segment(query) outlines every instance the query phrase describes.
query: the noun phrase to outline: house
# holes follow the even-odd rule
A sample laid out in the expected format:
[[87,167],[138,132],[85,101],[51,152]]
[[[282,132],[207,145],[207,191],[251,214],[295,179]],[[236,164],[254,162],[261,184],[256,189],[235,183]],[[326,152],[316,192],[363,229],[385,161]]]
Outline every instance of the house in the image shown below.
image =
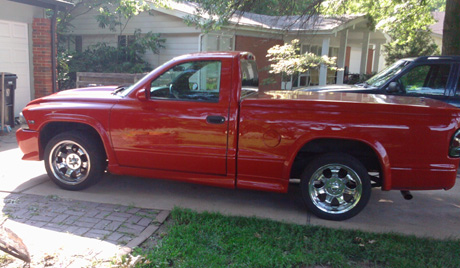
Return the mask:
[[432,12],[433,17],[437,23],[430,25],[431,35],[435,43],[438,47],[441,52],[442,50],[442,44],[443,32],[444,22],[445,12],[441,12],[437,11],[438,12]]
[[[302,86],[317,84],[343,83],[345,73],[370,73],[380,70],[384,65],[380,47],[389,39],[382,32],[368,29],[368,20],[364,15],[344,16],[337,18],[317,16],[304,21],[297,16],[271,16],[246,13],[242,16],[232,18],[229,25],[218,31],[204,33],[198,28],[186,24],[183,18],[194,14],[196,6],[192,3],[182,2],[171,2],[169,8],[151,6],[151,13],[144,12],[131,19],[122,34],[98,27],[96,19],[97,12],[93,11],[77,17],[72,22],[74,28],[71,33],[75,38],[75,49],[84,49],[99,42],[105,42],[117,46],[120,40],[129,40],[128,36],[133,34],[135,29],[140,29],[144,32],[152,31],[159,34],[166,39],[165,48],[157,55],[150,53],[145,55],[146,60],[153,66],[158,66],[176,56],[201,51],[217,51],[230,50],[249,51],[255,54],[259,68],[261,81],[274,75],[268,73],[267,69],[269,63],[266,57],[267,51],[270,47],[296,39],[300,39],[302,52],[312,52],[316,54],[334,56],[338,58],[337,63],[343,70],[336,73],[323,68],[318,71],[299,75],[294,77],[283,77],[275,76],[276,84],[264,86],[264,90],[279,88],[290,89]],[[76,10],[76,14],[82,13]]]
[[14,113],[16,117],[22,109],[30,100],[47,94],[53,90],[53,67],[56,63],[51,59],[56,57],[52,50],[53,45],[52,38],[52,26],[51,19],[46,18],[45,13],[46,9],[58,10],[73,5],[67,2],[59,0],[0,0],[0,72],[7,72],[17,74],[17,84],[15,92],[15,106]]

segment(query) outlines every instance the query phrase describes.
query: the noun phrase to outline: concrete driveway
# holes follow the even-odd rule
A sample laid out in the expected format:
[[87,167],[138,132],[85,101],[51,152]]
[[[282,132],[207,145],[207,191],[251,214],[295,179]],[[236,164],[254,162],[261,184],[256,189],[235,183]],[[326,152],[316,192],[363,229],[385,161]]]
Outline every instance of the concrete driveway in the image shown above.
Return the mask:
[[1,165],[0,176],[0,191],[4,193],[19,193],[44,196],[56,196],[69,199],[129,206],[159,210],[170,210],[175,206],[193,209],[199,211],[214,211],[230,215],[253,216],[294,223],[318,225],[336,228],[355,229],[377,232],[392,232],[423,237],[430,237],[442,239],[449,238],[460,238],[460,182],[450,191],[433,191],[413,192],[414,199],[409,201],[404,200],[398,191],[383,192],[379,189],[374,189],[369,204],[359,215],[349,220],[341,222],[332,222],[319,219],[307,212],[301,198],[298,185],[293,185],[288,194],[281,194],[241,190],[232,190],[168,181],[121,176],[107,175],[96,185],[86,190],[77,192],[61,190],[48,179],[42,162],[32,162],[20,160],[22,154],[16,145],[13,135],[7,137],[0,137],[0,161]]

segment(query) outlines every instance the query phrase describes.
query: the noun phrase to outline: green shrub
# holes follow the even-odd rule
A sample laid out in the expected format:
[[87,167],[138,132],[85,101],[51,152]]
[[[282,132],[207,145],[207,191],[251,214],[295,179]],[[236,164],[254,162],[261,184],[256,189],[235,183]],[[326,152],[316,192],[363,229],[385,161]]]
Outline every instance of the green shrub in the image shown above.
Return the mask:
[[152,33],[142,34],[140,30],[136,30],[134,34],[134,41],[126,46],[115,46],[105,43],[98,43],[89,47],[85,50],[81,52],[70,52],[66,51],[59,53],[58,58],[59,86],[60,90],[75,87],[76,76],[76,72],[89,72],[112,73],[140,73],[150,71],[152,68],[149,63],[144,60],[142,56],[149,50],[156,54],[158,54],[160,48],[164,48],[165,39],[161,39],[159,34]]

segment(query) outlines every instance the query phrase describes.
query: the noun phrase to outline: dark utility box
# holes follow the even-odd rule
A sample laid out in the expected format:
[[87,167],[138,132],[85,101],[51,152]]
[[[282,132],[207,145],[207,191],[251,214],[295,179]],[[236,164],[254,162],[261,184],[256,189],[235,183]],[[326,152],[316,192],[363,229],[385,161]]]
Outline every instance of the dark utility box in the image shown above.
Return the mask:
[[[0,105],[0,116],[3,116],[5,124],[11,126],[9,127],[14,127],[15,120],[14,119],[14,105],[16,85],[17,79],[17,75],[15,74],[4,72],[4,82],[3,87],[0,87],[0,94],[4,94],[3,95],[4,105],[4,116],[1,110],[1,102]],[[0,80],[1,76],[2,72],[0,72]],[[2,99],[0,95],[0,103]],[[0,82],[1,84],[1,79]]]

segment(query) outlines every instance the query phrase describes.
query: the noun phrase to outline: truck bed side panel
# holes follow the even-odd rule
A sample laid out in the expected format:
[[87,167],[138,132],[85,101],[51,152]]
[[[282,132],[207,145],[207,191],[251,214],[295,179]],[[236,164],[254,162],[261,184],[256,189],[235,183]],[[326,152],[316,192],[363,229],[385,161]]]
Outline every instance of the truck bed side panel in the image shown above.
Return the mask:
[[[449,189],[455,184],[457,159],[448,158],[448,147],[450,140],[458,125],[457,111],[446,106],[435,107],[437,102],[424,103],[414,99],[414,105],[407,106],[383,100],[377,104],[379,95],[371,95],[351,94],[351,96],[369,97],[372,101],[361,100],[357,106],[357,100],[340,101],[308,100],[248,99],[241,102],[237,186],[241,188],[260,189],[283,192],[287,191],[291,166],[294,158],[302,147],[309,142],[319,138],[355,140],[369,145],[378,157],[384,174],[383,190],[398,189]],[[435,145],[431,140],[441,141]]]

